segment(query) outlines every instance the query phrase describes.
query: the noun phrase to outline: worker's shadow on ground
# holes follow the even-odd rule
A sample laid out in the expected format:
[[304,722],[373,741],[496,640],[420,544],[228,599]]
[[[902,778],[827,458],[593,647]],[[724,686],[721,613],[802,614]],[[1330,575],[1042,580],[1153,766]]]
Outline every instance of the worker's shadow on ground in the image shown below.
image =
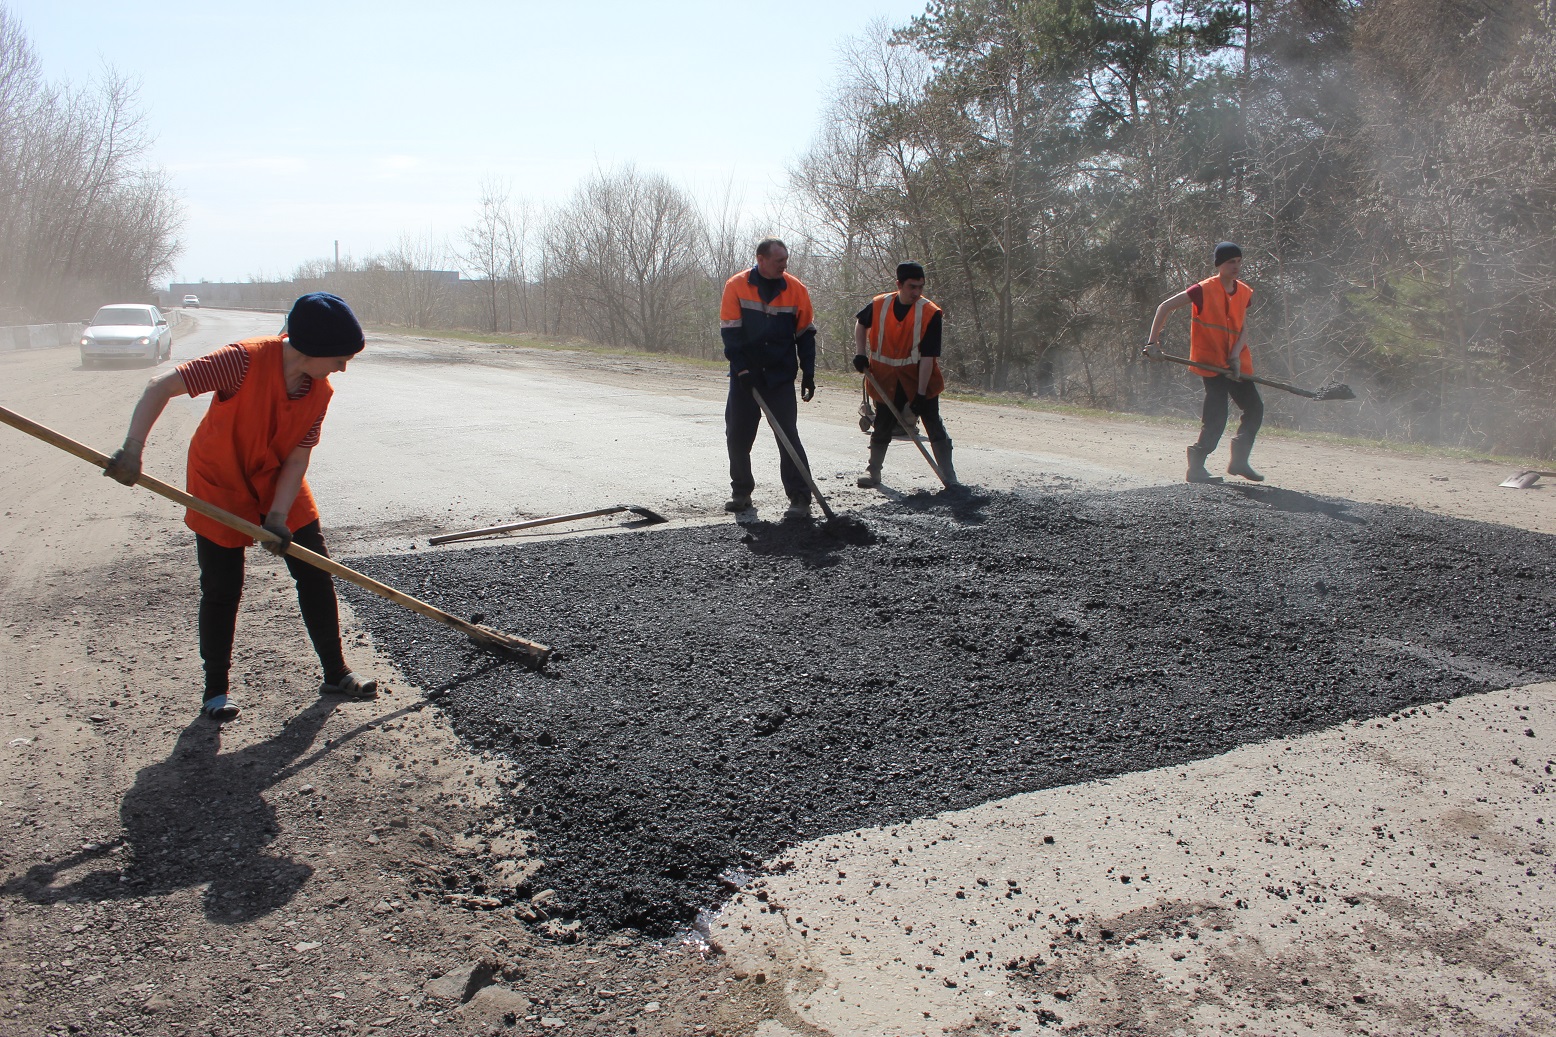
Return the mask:
[[[167,760],[143,768],[121,802],[122,839],[34,867],[0,887],[0,893],[46,904],[75,899],[102,900],[160,895],[209,883],[204,895],[205,916],[213,922],[239,924],[267,914],[289,903],[313,873],[311,866],[266,851],[279,832],[275,810],[262,794],[295,769],[287,766],[308,750],[339,700],[322,698],[294,718],[273,738],[224,755],[220,752],[221,728],[200,717],[183,730]],[[99,868],[56,886],[60,875],[96,862]]]
[[982,525],[986,520],[985,510],[990,501],[989,495],[981,490],[961,484],[936,491],[915,490],[907,493],[893,490],[883,484],[879,491],[898,506],[910,512],[943,516],[963,525]]
[[1369,524],[1367,520],[1348,511],[1349,502],[1316,497],[1296,491],[1279,487],[1230,484],[1227,488],[1249,500],[1280,511],[1295,514],[1321,514],[1334,520],[1352,524],[1365,525]]

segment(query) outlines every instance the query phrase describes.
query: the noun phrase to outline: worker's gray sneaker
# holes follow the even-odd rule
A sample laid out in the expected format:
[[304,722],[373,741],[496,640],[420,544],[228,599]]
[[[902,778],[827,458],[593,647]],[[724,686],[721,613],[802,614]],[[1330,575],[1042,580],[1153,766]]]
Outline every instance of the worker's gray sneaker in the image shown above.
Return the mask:
[[752,499],[749,494],[741,495],[732,495],[732,498],[725,503],[724,508],[727,512],[742,512],[752,509]]
[[227,694],[221,694],[204,699],[202,706],[202,713],[206,718],[218,723],[226,723],[234,721],[239,718],[240,712],[237,706],[230,704]]
[[350,671],[332,681],[327,679],[320,685],[320,695],[339,695],[356,700],[371,700],[377,698],[378,688],[376,680],[363,680]]
[[802,499],[798,498],[791,499],[790,503],[785,513],[785,517],[790,519],[809,518],[811,514],[811,498],[807,497]]

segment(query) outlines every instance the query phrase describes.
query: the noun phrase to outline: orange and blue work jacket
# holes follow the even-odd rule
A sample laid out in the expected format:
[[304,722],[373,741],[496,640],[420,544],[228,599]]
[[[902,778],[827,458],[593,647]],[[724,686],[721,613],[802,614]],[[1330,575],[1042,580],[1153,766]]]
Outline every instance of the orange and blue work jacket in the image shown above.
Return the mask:
[[[1227,293],[1218,276],[1212,276],[1188,288],[1187,292],[1193,305],[1189,359],[1229,370],[1232,349],[1242,335],[1252,291],[1242,280],[1236,280],[1231,294]],[[1240,373],[1245,376],[1253,373],[1251,352],[1245,343],[1240,352]],[[1190,369],[1203,377],[1215,377],[1215,372],[1196,367]]]
[[807,380],[814,377],[816,350],[816,329],[813,322],[813,309],[807,288],[796,277],[786,274],[776,279],[763,278],[755,267],[730,277],[725,284],[720,309],[721,337],[732,375],[749,368],[761,384],[771,386],[793,383],[797,371],[802,369]]

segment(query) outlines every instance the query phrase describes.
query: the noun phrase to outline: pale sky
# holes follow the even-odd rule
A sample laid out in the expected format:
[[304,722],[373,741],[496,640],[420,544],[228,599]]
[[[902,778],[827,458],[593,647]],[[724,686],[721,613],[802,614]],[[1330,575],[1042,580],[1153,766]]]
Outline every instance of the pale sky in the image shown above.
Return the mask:
[[51,81],[85,82],[107,64],[140,79],[140,101],[156,143],[148,160],[170,170],[188,215],[175,280],[235,280],[288,273],[301,261],[329,256],[338,238],[342,254],[360,257],[383,250],[404,231],[457,236],[473,215],[482,178],[497,177],[538,205],[563,201],[592,168],[630,162],[708,196],[731,180],[747,211],[759,215],[781,188],[785,166],[808,146],[835,75],[839,45],[880,17],[897,26],[923,11],[926,0],[792,0],[774,3],[522,2],[355,0],[267,0],[251,3],[121,0],[1,0],[22,23]]

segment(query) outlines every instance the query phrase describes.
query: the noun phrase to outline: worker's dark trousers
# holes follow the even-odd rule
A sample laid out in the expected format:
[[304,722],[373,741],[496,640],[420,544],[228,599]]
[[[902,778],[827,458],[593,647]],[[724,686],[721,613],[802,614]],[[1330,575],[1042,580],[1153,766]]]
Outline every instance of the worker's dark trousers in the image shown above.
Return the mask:
[[[918,413],[930,442],[941,442],[950,438],[939,413],[940,396],[936,396],[921,398]],[[899,425],[890,409],[882,401],[876,401],[871,443],[871,447],[887,447]],[[894,404],[908,418],[906,391],[898,384]]]
[[[756,485],[749,456],[763,415],[748,390],[742,387],[737,379],[731,378],[725,417],[732,492],[734,496],[749,496]],[[797,396],[793,381],[779,386],[767,386],[761,389],[762,397],[801,458],[808,465],[808,461],[797,431]],[[791,501],[809,500],[810,490],[803,474],[794,464],[780,442],[780,475],[786,494]]]
[[[245,572],[245,549],[223,547],[197,533],[197,555],[200,571],[199,640],[205,671],[205,699],[227,693],[233,643]],[[343,657],[336,597],[331,575],[289,556],[284,559],[297,587],[298,599],[304,622],[327,679],[337,678],[347,670]],[[315,521],[295,531],[292,539],[300,546],[327,556],[319,521]]]
[[1255,383],[1247,381],[1235,381],[1224,375],[1218,375],[1204,378],[1205,396],[1202,408],[1202,423],[1199,438],[1194,447],[1197,452],[1207,456],[1218,445],[1226,426],[1229,410],[1228,399],[1235,401],[1242,412],[1238,430],[1232,442],[1250,449],[1262,424],[1264,405]]

